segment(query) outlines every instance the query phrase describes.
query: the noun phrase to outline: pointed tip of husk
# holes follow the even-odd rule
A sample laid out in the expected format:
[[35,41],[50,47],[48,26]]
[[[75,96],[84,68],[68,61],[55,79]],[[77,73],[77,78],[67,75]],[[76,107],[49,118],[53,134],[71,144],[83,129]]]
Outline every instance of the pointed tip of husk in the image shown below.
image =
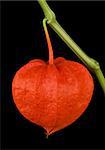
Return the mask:
[[46,140],[47,138],[48,140],[48,137],[54,133],[54,128],[49,130],[47,129],[45,129]]

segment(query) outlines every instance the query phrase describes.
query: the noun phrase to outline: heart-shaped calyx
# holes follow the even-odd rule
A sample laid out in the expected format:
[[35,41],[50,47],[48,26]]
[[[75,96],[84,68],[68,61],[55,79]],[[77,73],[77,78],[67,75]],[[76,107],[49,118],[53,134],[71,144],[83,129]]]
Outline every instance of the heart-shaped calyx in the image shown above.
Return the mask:
[[61,57],[59,57],[55,59],[53,59],[53,52],[49,36],[47,30],[46,26],[44,26],[47,41],[49,49],[49,62],[47,62],[47,63],[42,60],[38,59],[32,60],[18,70],[15,75],[12,84],[12,92],[14,101],[18,109],[22,115],[30,121],[42,127],[46,130],[46,134],[49,135],[69,125],[78,119],[81,115],[86,109],[91,99],[93,92],[94,86],[92,77],[89,72],[84,66],[79,63],[73,61],[67,60]]

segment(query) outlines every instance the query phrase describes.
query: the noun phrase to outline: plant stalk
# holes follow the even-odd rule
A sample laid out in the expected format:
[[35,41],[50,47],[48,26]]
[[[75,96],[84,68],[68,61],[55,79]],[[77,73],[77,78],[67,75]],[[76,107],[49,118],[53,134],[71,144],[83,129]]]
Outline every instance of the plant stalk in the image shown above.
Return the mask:
[[47,28],[46,23],[47,23],[47,19],[45,17],[43,20],[43,26],[46,37],[48,47],[49,53],[49,64],[53,64],[53,51],[51,42]]

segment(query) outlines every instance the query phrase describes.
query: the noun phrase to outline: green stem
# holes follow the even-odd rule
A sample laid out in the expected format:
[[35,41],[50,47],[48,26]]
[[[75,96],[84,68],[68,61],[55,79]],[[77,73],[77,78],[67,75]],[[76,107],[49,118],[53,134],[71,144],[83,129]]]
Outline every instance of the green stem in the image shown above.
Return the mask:
[[99,69],[94,71],[96,76],[97,77],[100,84],[103,90],[105,96],[105,79],[101,70],[102,69]]
[[58,35],[67,45],[80,59],[91,71],[95,73],[96,77],[97,77],[100,84],[105,95],[105,79],[103,74],[100,68],[100,66],[98,62],[92,58],[91,58],[85,53],[83,51],[73,40],[65,31],[60,25],[57,21],[56,18],[55,14],[54,13],[50,8],[46,2],[46,0],[40,0],[38,1],[45,15],[46,20],[47,19],[50,26]]

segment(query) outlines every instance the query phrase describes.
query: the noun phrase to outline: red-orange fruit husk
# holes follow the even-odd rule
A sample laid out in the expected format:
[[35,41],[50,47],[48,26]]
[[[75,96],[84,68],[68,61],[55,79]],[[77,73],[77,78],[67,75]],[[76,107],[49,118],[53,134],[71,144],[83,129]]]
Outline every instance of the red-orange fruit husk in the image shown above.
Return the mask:
[[18,70],[15,76],[14,77],[12,84],[12,92],[14,101],[18,109],[23,116],[30,121],[42,127],[46,130],[47,134],[48,135],[49,135],[61,129],[62,129],[71,124],[79,118],[83,113],[86,109],[92,97],[94,86],[93,80],[89,72],[82,64],[72,61],[66,60],[61,57],[59,57],[55,59],[53,64],[46,63],[40,59],[36,59],[31,61]]

